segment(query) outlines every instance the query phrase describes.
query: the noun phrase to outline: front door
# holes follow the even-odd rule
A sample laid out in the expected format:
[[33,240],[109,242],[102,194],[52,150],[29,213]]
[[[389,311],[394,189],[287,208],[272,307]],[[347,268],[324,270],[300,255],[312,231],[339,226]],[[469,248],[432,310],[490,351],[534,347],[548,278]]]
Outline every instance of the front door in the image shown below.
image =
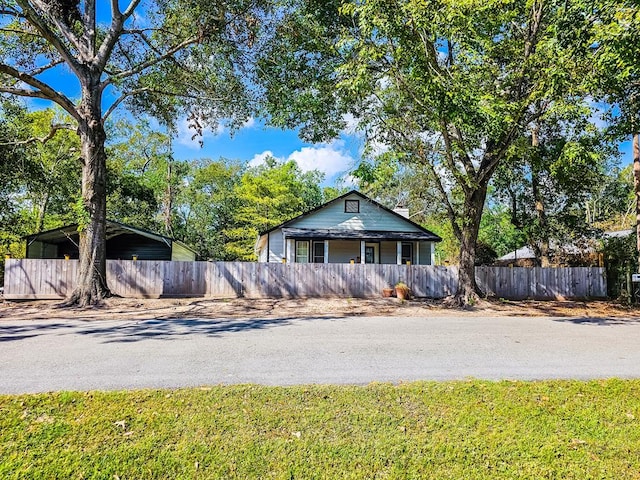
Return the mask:
[[379,263],[379,244],[375,243],[366,243],[365,246],[365,263],[370,264]]
[[413,244],[411,243],[402,243],[402,264],[406,264],[407,262],[411,263],[415,263],[413,261]]

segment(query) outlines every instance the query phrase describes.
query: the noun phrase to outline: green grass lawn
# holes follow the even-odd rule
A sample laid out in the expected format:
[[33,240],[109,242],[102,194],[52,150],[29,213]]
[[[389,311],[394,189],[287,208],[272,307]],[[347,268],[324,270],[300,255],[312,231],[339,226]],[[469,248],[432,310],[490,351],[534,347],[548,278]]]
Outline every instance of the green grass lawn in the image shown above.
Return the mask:
[[0,478],[103,479],[180,478],[427,478],[441,479],[510,478],[604,479],[640,478],[640,381],[611,380],[603,381],[488,382],[482,381],[409,383],[400,385],[273,387],[251,386],[225,386],[208,388],[122,392],[70,392],[0,397]]

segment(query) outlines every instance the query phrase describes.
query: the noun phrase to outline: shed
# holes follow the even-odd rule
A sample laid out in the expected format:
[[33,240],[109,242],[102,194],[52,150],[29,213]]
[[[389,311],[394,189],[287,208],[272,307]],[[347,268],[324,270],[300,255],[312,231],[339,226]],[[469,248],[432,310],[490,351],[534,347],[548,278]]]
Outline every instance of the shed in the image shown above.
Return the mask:
[[[134,255],[140,260],[157,260],[194,261],[196,257],[196,252],[185,244],[169,237],[135,227],[110,220],[107,220],[106,233],[106,258],[110,260],[123,259],[132,259]],[[26,258],[39,259],[56,259],[64,258],[66,254],[72,259],[79,258],[79,235],[77,223],[59,228],[30,235],[25,237],[27,243]]]

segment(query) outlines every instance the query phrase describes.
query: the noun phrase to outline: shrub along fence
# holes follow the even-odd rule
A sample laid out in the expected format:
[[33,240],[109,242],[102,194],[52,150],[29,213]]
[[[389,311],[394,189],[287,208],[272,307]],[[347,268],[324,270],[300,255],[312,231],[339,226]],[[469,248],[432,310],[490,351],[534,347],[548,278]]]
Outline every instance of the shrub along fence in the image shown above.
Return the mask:
[[[457,282],[457,267],[412,265],[346,264],[289,264],[234,262],[195,262],[107,260],[107,281],[112,292],[123,297],[136,298],[181,297],[245,297],[249,298],[314,297],[334,296],[345,297],[379,297],[383,288],[394,285],[400,281],[407,283],[416,297],[442,298],[455,293]],[[482,289],[489,294],[508,299],[536,298],[541,299],[607,297],[604,268],[597,267],[543,268],[477,267],[476,273],[477,280]],[[9,299],[52,299],[63,298],[71,292],[75,283],[78,265],[76,260],[8,259],[6,264],[4,298]]]

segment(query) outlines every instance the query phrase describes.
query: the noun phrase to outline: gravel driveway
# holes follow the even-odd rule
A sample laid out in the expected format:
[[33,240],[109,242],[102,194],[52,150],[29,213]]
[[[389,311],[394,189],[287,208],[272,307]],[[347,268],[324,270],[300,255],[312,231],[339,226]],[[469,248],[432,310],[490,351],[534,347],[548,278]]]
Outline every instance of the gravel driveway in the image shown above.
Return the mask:
[[315,383],[364,384],[375,381],[445,380],[472,377],[487,379],[519,379],[640,377],[640,319],[520,317],[336,317],[318,318],[216,319],[108,320],[0,320],[0,394],[62,390],[119,389],[194,386],[207,384],[252,383],[279,385]]

